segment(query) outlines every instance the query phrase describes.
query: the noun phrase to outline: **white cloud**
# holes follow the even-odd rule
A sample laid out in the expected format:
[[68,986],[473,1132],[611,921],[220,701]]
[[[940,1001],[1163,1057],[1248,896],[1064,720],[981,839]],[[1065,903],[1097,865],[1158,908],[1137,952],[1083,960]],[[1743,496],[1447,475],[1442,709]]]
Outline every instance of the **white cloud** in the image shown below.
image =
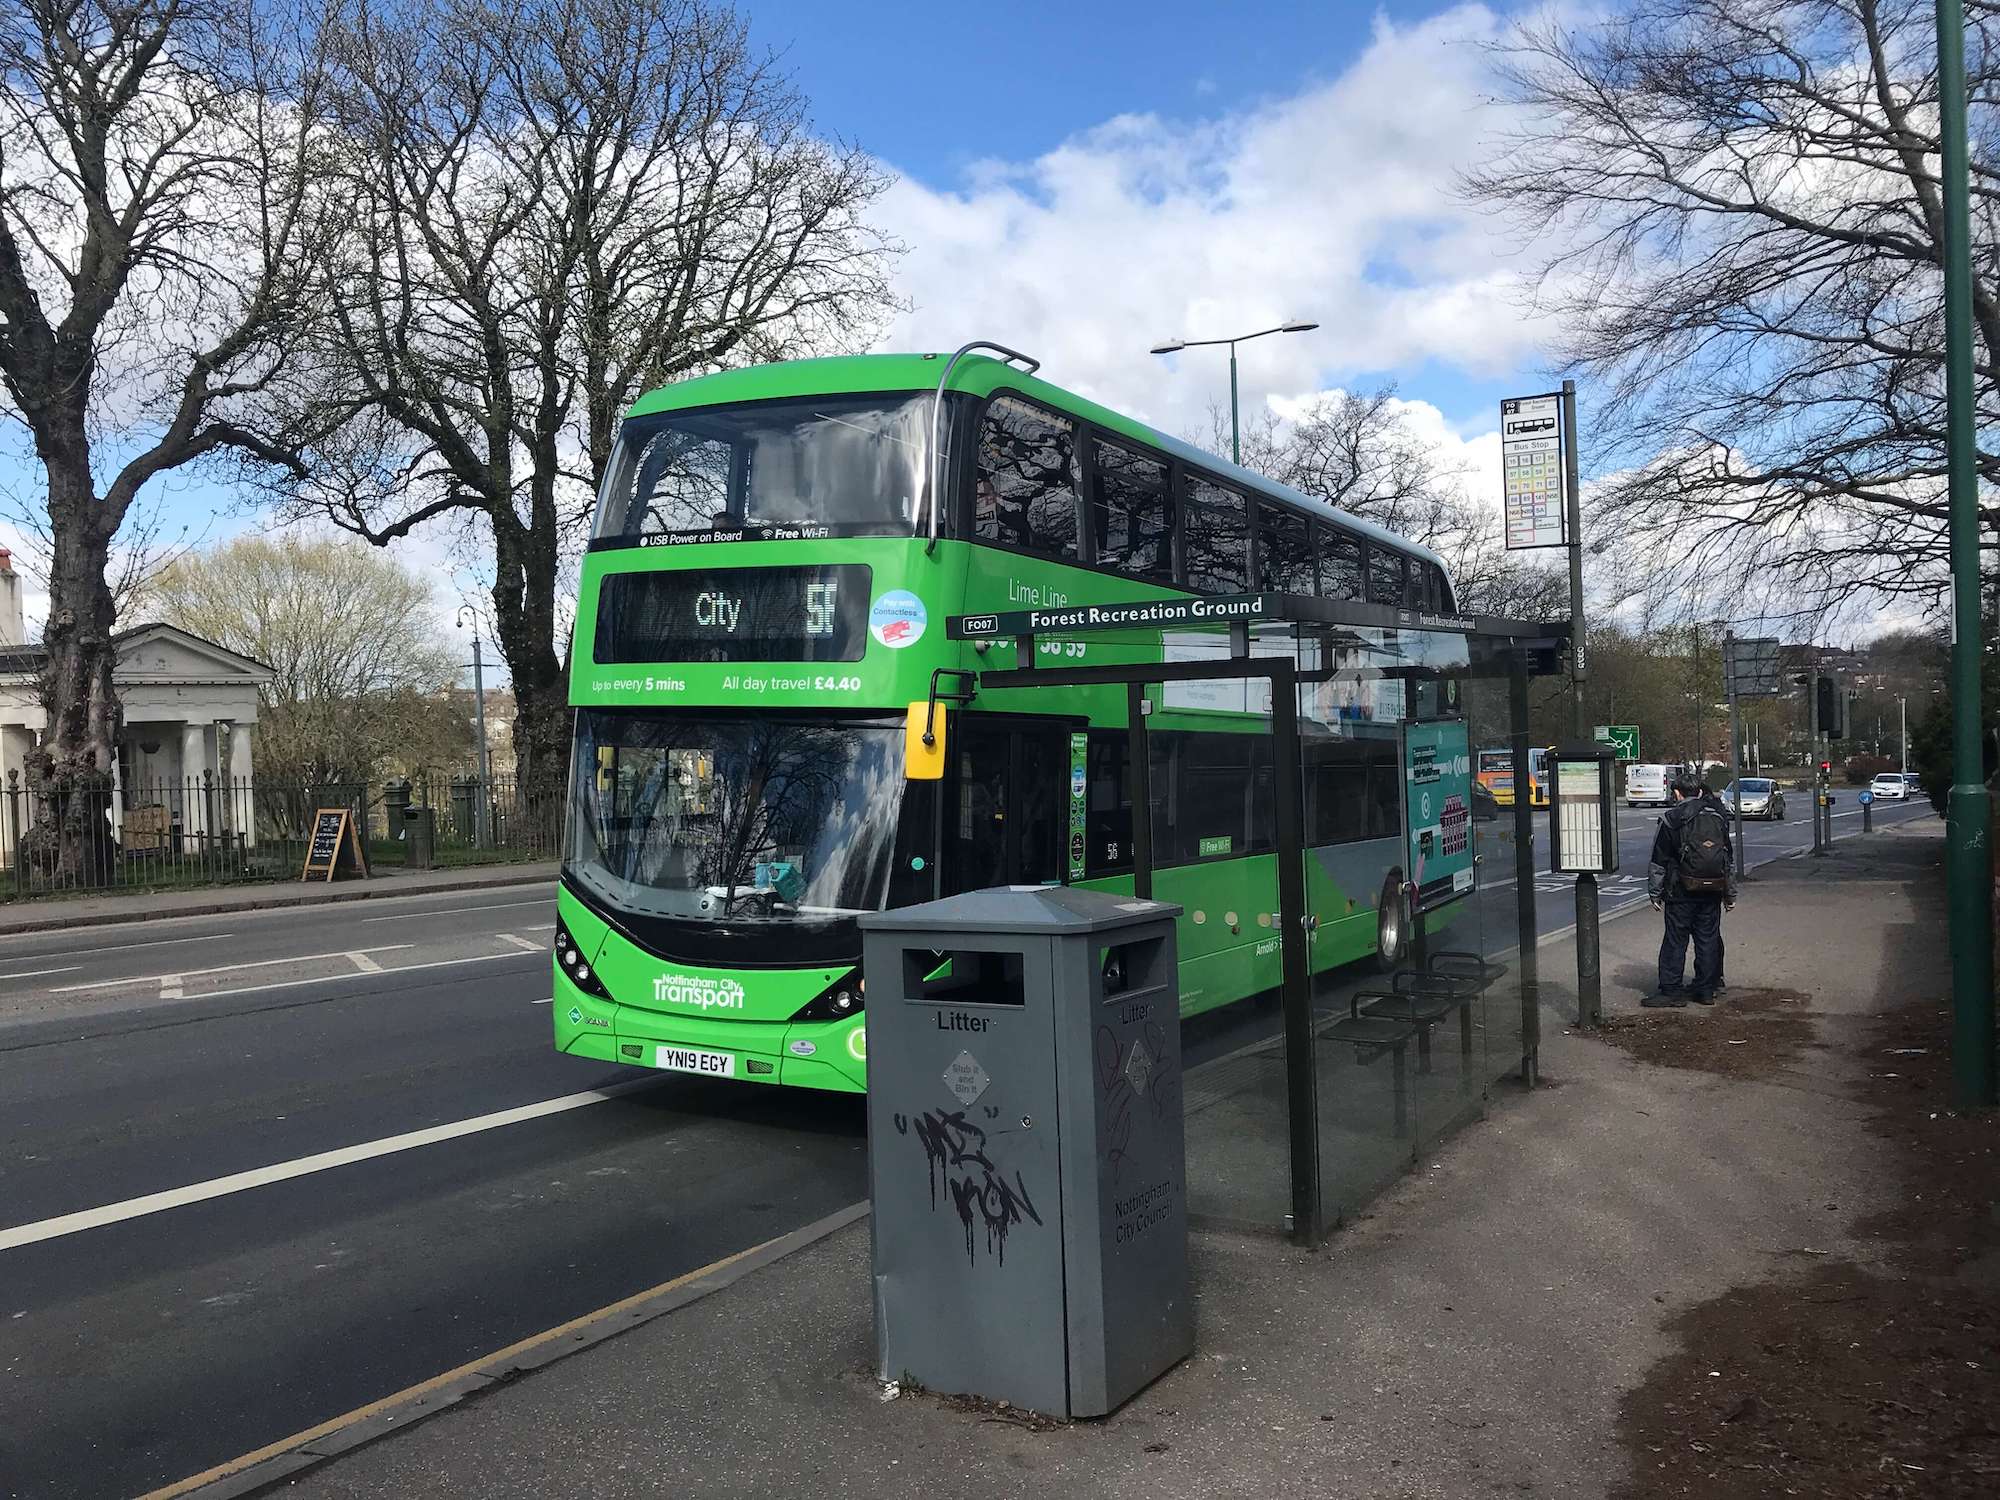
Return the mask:
[[971,338],[992,338],[1041,358],[1049,378],[1175,432],[1206,429],[1206,411],[1227,392],[1223,350],[1192,351],[1165,361],[1145,352],[1157,340],[1259,329],[1293,316],[1318,320],[1317,333],[1268,338],[1241,351],[1244,409],[1277,394],[1380,379],[1433,362],[1478,377],[1497,377],[1531,361],[1541,328],[1523,317],[1507,281],[1517,262],[1496,226],[1452,199],[1453,173],[1478,159],[1495,121],[1481,40],[1495,36],[1503,21],[1476,4],[1403,28],[1378,19],[1369,45],[1340,78],[1246,113],[1187,124],[1142,114],[1114,118],[1028,163],[984,163],[957,189],[901,180],[883,203],[886,225],[913,248],[901,267],[900,289],[916,306],[892,327],[884,347],[950,348]]

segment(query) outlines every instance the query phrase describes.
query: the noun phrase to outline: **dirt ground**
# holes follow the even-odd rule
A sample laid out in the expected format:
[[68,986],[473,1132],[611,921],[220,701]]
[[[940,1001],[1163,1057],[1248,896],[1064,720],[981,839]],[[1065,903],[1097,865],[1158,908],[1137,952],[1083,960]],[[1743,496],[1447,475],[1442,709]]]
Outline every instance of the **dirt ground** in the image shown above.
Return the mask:
[[[2000,1223],[1994,1208],[2000,1161],[2000,1119],[1950,1112],[1949,1008],[1929,1002],[1880,1017],[1862,1033],[1858,1092],[1903,1165],[1901,1200],[1861,1226],[1883,1244],[1881,1263],[1867,1267],[1798,1246],[1796,1270],[1767,1283],[1730,1289],[1669,1325],[1681,1343],[1620,1406],[1620,1434],[1633,1460],[1633,1478],[1615,1493],[1622,1500],[1701,1496],[1721,1500],[1782,1495],[1957,1500],[2000,1495]],[[1741,1016],[1657,1012],[1612,1027],[1606,1040],[1650,1061],[1747,1078],[1786,1064],[1812,1035],[1806,996],[1762,991],[1753,1011]]]
[[1608,1018],[1598,1032],[1602,1039],[1640,1060],[1657,1065],[1710,1072],[1733,1078],[1761,1078],[1791,1064],[1814,1037],[1809,996],[1794,990],[1749,988],[1727,990],[1717,1006],[1651,1010]]

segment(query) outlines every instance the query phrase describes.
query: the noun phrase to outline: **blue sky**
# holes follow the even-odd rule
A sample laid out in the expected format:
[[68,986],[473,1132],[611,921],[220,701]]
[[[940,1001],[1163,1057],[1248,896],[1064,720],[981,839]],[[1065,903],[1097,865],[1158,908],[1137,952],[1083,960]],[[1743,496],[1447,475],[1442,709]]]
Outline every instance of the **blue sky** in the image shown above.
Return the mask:
[[829,5],[813,0],[763,0],[747,8],[754,39],[777,50],[812,102],[818,125],[935,182],[947,181],[983,157],[1033,157],[1114,115],[1137,112],[1196,118],[1227,112],[1338,75],[1358,54],[1377,15],[1408,21],[1438,12],[1438,5],[1301,3],[1093,0],[948,7],[889,0],[858,6]]
[[[1335,86],[1364,57],[1382,25],[1407,28],[1447,12],[1436,4],[1271,3],[1203,4],[1187,0],[945,7],[888,0],[865,6],[830,6],[810,0],[763,0],[748,10],[754,40],[783,54],[783,64],[807,95],[820,130],[859,144],[913,181],[942,192],[963,191],[998,164],[1031,162],[1123,115],[1148,115],[1193,131],[1284,106],[1305,94]],[[1329,336],[1318,342],[1316,368],[1327,383],[1372,385],[1395,379],[1406,395],[1435,403],[1452,429],[1466,436],[1492,426],[1498,399],[1541,384],[1532,370],[1496,374],[1433,355],[1406,363],[1352,356]],[[1370,268],[1370,279],[1388,287],[1408,279],[1393,257]],[[1175,327],[1174,308],[1161,308],[1158,334],[1198,332]],[[1383,133],[1396,135],[1400,122],[1385,116]],[[1309,305],[1284,315],[1318,316]]]

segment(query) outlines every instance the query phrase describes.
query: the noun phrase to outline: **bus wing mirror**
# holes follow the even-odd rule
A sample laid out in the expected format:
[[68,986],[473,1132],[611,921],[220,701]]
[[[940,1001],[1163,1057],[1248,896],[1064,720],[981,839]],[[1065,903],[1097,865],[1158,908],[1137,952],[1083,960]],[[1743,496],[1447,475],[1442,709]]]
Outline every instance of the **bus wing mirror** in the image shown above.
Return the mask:
[[913,702],[908,705],[905,729],[905,760],[906,780],[938,781],[944,777],[946,763],[945,754],[948,706],[940,702]]

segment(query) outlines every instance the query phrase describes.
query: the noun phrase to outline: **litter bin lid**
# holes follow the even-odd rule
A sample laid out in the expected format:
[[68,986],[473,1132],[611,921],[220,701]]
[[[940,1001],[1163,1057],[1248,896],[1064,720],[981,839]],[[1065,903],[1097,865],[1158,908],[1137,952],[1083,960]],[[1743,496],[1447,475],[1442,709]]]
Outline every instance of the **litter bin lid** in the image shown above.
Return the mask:
[[882,932],[933,932],[945,930],[993,933],[1057,932],[1084,933],[1179,917],[1183,908],[1177,904],[1060,886],[1008,886],[969,892],[914,906],[863,915],[857,920],[862,930]]

